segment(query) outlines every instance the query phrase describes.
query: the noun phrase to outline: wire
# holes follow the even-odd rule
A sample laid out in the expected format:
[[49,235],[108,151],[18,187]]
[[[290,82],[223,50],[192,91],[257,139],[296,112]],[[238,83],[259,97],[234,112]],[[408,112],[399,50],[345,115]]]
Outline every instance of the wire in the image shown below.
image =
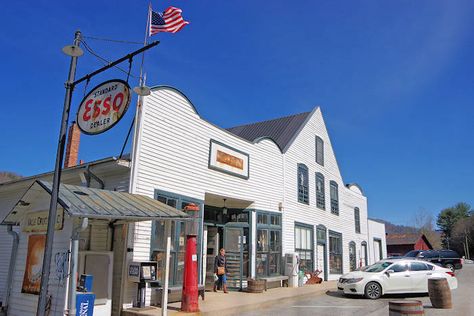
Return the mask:
[[119,40],[103,38],[88,36],[82,36],[82,38],[85,38],[93,40],[102,41],[113,42],[118,43],[129,44],[133,44],[142,45],[143,43],[131,41]]
[[[90,47],[87,43],[86,41],[82,40],[82,44],[83,44],[87,51],[100,60],[107,65],[111,63],[111,62],[104,58],[99,55],[94,51]],[[122,68],[118,66],[113,66],[116,68],[129,76],[133,77],[134,78],[138,79],[141,77],[130,74],[130,72],[125,70]]]

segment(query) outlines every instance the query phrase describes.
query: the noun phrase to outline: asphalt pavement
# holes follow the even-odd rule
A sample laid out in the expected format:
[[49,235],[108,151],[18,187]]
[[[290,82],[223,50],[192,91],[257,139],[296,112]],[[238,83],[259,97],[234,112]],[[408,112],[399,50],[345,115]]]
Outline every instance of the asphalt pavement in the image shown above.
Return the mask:
[[434,309],[431,305],[428,294],[424,295],[417,294],[397,295],[387,295],[377,300],[370,300],[357,296],[345,296],[336,290],[330,290],[323,294],[308,298],[308,297],[300,299],[296,298],[290,302],[279,304],[275,304],[270,307],[244,313],[239,313],[239,315],[252,316],[269,315],[273,316],[280,315],[288,316],[297,315],[312,315],[343,316],[349,315],[364,316],[368,315],[373,316],[385,316],[389,314],[388,305],[391,300],[418,300],[422,301],[426,315],[431,316],[446,315],[465,316],[474,315],[474,264],[465,264],[462,270],[456,271],[456,276],[458,279],[458,289],[452,291],[453,309]]

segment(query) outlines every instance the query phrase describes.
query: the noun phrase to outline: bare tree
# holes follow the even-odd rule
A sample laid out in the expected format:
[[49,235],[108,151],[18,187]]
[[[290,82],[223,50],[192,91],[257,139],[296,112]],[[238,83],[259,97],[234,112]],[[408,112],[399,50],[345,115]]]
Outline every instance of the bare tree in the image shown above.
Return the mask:
[[440,235],[435,229],[435,218],[432,213],[424,208],[420,208],[414,213],[413,217],[412,222],[414,226],[418,233],[424,234],[431,244],[435,250],[441,248],[441,244]]

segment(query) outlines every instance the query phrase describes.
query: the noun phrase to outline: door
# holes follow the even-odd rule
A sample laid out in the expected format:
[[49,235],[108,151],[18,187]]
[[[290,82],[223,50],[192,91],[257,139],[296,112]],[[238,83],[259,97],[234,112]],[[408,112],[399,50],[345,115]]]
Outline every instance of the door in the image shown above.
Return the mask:
[[357,269],[356,249],[356,246],[354,242],[350,242],[349,245],[349,255],[350,271],[353,271]]
[[226,251],[226,257],[228,274],[227,275],[227,283],[229,287],[237,288],[241,289],[246,286],[246,282],[248,271],[248,252],[247,237],[244,231],[243,225],[234,223],[224,226],[224,247]]
[[318,276],[324,279],[327,279],[325,278],[326,272],[325,274],[326,260],[325,249],[325,245],[321,244],[317,244],[317,252],[316,269],[321,271],[321,274]]
[[218,253],[220,245],[219,244],[219,233],[217,227],[209,226],[205,226],[205,232],[207,232],[207,238],[205,246],[205,252],[206,256],[204,260],[206,261],[205,268],[205,286],[207,290],[211,290],[213,288],[214,280],[214,260]]
[[412,292],[423,293],[428,291],[428,279],[432,274],[432,270],[428,266],[428,265],[422,262],[410,262],[410,273],[412,281]]
[[393,270],[393,272],[384,275],[386,285],[384,293],[388,293],[407,292],[411,291],[412,283],[408,263],[402,263],[398,263],[391,266],[388,270]]
[[382,259],[381,252],[381,242],[378,240],[374,240],[373,244],[374,246],[374,258],[375,262],[376,262]]
[[367,246],[366,244],[362,244],[361,246],[360,255],[360,261],[359,266],[367,266]]

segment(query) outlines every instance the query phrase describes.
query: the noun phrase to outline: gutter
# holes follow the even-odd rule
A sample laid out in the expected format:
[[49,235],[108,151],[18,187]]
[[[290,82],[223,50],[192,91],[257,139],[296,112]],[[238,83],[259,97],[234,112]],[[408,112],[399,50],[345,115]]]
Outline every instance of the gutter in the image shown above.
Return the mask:
[[13,240],[11,255],[6,286],[5,304],[3,308],[5,312],[8,310],[9,301],[11,293],[13,277],[14,269],[15,266],[18,249],[19,241],[19,236],[17,232],[13,231],[12,227],[14,226],[8,224],[7,229],[8,234],[12,236]]

